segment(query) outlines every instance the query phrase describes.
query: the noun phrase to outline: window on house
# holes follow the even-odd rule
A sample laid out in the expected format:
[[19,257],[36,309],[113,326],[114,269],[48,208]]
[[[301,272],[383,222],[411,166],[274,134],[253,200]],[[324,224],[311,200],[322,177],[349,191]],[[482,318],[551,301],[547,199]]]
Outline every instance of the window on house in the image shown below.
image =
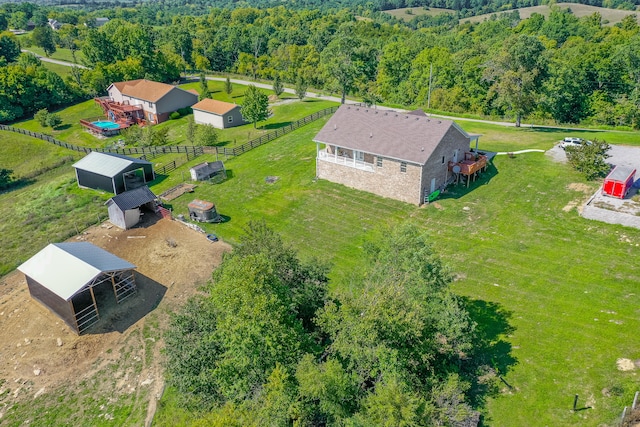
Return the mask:
[[445,156],[442,156],[442,164],[446,163],[445,162]]
[[152,107],[152,102],[148,101],[148,107]]
[[229,115],[231,116],[228,116],[228,123],[232,123],[233,121],[233,116]]
[[377,167],[382,167],[383,165],[383,161],[382,157],[379,157],[378,155],[376,162]]
[[407,163],[405,162],[401,162],[400,165],[400,172],[405,173],[406,173],[407,167]]

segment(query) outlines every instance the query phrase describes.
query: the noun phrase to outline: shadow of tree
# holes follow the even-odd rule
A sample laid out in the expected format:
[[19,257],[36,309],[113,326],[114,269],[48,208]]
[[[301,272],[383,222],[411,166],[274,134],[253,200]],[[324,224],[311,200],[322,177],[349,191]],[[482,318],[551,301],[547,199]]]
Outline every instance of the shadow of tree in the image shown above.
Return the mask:
[[511,367],[517,364],[517,359],[511,355],[512,345],[504,338],[516,329],[508,323],[513,314],[498,303],[466,298],[461,298],[462,303],[469,313],[472,320],[476,322],[476,334],[471,359],[473,363],[471,367],[473,371],[470,397],[472,406],[476,408],[485,406],[487,398],[499,394],[505,387],[510,390],[514,387],[504,379]]
[[284,122],[274,123],[267,124],[262,126],[261,129],[266,130],[278,129],[289,125],[293,123],[292,121],[288,121]]

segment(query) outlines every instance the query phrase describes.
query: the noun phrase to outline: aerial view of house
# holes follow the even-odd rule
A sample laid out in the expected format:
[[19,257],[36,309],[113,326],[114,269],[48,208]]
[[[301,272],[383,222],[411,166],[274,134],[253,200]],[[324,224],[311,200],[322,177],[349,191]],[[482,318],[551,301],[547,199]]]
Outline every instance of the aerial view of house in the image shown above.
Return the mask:
[[183,108],[190,107],[196,103],[198,99],[197,93],[182,89],[176,86],[144,79],[112,83],[108,88],[109,97],[105,101],[114,103],[116,105],[122,105],[137,106],[142,110],[144,119],[149,123],[154,124],[160,123],[166,121],[171,113]]
[[421,112],[405,113],[342,105],[314,138],[317,146],[317,177],[368,192],[418,205],[423,204],[430,194],[445,187],[454,175],[449,169],[449,162],[458,163],[470,149],[471,140],[479,137],[469,135],[451,120],[431,119]]

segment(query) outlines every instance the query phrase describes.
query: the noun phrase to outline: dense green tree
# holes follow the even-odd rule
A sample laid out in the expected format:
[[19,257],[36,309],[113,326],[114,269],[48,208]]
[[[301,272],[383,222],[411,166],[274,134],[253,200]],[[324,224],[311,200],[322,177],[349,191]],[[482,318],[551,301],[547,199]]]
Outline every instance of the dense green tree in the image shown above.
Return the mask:
[[142,137],[142,127],[135,125],[133,125],[122,131],[121,130],[121,134],[124,140],[126,145],[132,146],[136,146]]
[[8,27],[11,29],[17,29],[26,30],[28,25],[29,19],[26,13],[22,11],[17,11],[12,13],[8,20]]
[[329,85],[338,89],[341,95],[341,103],[345,103],[346,95],[356,87],[357,82],[361,81],[365,76],[363,71],[364,67],[364,63],[358,55],[358,51],[362,49],[364,42],[353,36],[343,35],[332,40],[321,54],[321,66],[325,76],[325,80]]
[[43,49],[47,57],[56,51],[56,47],[54,37],[54,33],[52,29],[47,25],[43,26],[37,27],[31,32],[31,37],[35,45]]
[[522,116],[533,109],[540,85],[546,74],[547,69],[544,46],[536,37],[525,35],[520,35],[513,39],[507,40],[498,55],[487,63],[484,76],[487,81],[492,82],[490,92],[496,93],[495,103],[499,106],[511,111],[515,117],[516,127],[520,126]]
[[4,13],[0,12],[0,31],[4,31],[8,29],[8,21],[6,16]]
[[297,291],[306,289],[305,282],[323,290],[327,282],[323,272],[319,278],[317,265],[308,267],[298,261],[293,251],[283,245],[281,240],[263,224],[250,224],[247,235],[238,248],[228,256],[214,274],[213,284],[207,288],[208,295],[191,300],[185,310],[174,317],[167,339],[168,370],[170,383],[179,389],[184,397],[200,404],[232,402],[240,403],[253,397],[257,390],[266,390],[265,403],[270,405],[272,409],[262,408],[267,413],[287,407],[286,372],[291,372],[304,352],[314,349],[313,340],[304,327],[301,315],[312,304],[319,305],[306,293]]
[[279,74],[276,74],[276,75],[273,81],[273,90],[275,95],[279,97],[284,91],[284,87],[280,79]]
[[13,174],[13,170],[2,168],[0,168],[0,189],[4,189],[9,187],[12,183],[14,181]]
[[218,132],[213,126],[209,125],[196,125],[194,143],[194,145],[207,146],[214,146],[218,141]]
[[199,100],[203,100],[204,99],[209,98],[210,94],[209,86],[204,73],[200,73],[199,82]]
[[89,65],[95,65],[101,62],[107,63],[112,61],[110,60],[115,57],[115,50],[112,44],[109,40],[105,32],[97,29],[90,29],[88,32],[82,45],[82,52]]
[[267,119],[269,114],[268,103],[268,96],[260,91],[255,85],[249,85],[245,91],[243,104],[241,108],[241,114],[245,120],[253,124],[255,129],[257,126],[257,122],[262,121]]
[[296,79],[295,88],[295,92],[298,99],[302,100],[306,97],[308,86],[302,76],[300,76]]
[[15,35],[7,31],[5,31],[0,33],[0,63],[5,60],[5,63],[9,63],[13,62],[17,59],[20,54],[20,45]]
[[231,82],[229,77],[227,75],[225,82],[225,87],[224,85],[225,93],[227,93],[229,96],[233,91],[233,86]]
[[466,312],[448,289],[452,277],[450,271],[433,252],[425,234],[409,224],[384,234],[386,238],[366,243],[362,274],[353,277],[351,285],[360,287],[357,292],[338,291],[331,302],[326,299],[326,268],[317,262],[301,263],[292,249],[284,245],[279,236],[262,223],[250,223],[246,236],[215,272],[213,283],[206,287],[207,294],[190,300],[182,311],[175,315],[166,338],[169,385],[177,388],[184,403],[211,410],[196,425],[343,425],[358,426],[381,425],[454,425],[471,419],[472,411],[466,401],[468,382],[463,376],[471,353],[473,326]]
[[47,109],[45,108],[46,109],[41,109],[36,112],[34,116],[34,120],[35,120],[39,123],[41,127],[45,127],[48,126],[48,119],[49,113]]
[[187,141],[192,145],[196,144],[195,143],[195,140],[196,126],[193,115],[188,115],[187,118],[186,136]]
[[54,129],[58,127],[62,123],[62,119],[59,114],[53,113],[49,113],[47,117],[46,124],[49,126]]
[[576,170],[584,174],[588,180],[593,180],[597,178],[605,176],[609,172],[610,168],[605,159],[609,157],[607,153],[611,146],[605,141],[601,141],[596,139],[592,142],[583,142],[579,147],[567,147],[566,150],[568,161]]

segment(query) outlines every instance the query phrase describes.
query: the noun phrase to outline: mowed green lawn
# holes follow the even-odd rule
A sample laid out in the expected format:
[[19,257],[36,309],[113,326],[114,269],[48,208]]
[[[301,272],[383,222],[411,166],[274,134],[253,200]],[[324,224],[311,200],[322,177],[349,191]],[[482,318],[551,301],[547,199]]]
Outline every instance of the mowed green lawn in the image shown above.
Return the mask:
[[[204,227],[235,243],[249,220],[264,220],[307,258],[313,256],[332,263],[332,289],[348,286],[348,278],[360,256],[362,242],[369,238],[385,238],[379,228],[412,220],[431,232],[435,247],[458,274],[454,290],[468,300],[479,326],[495,343],[486,356],[506,380],[500,392],[488,399],[484,412],[487,426],[542,425],[597,425],[613,423],[625,405],[630,405],[639,382],[636,374],[616,370],[616,358],[639,359],[640,354],[635,337],[640,326],[636,296],[640,267],[632,261],[640,243],[640,231],[581,219],[575,208],[563,210],[571,202],[582,202],[590,191],[573,191],[576,183],[596,189],[566,165],[555,163],[541,153],[497,157],[489,172],[468,190],[461,187],[449,191],[435,204],[420,208],[315,179],[315,144],[310,141],[322,124],[322,120],[225,163],[231,178],[221,185],[201,184],[194,192],[170,202],[177,213],[186,213],[186,203],[197,197],[215,202],[220,213],[231,218],[229,222]],[[533,133],[524,141],[520,130],[501,127],[505,141],[484,140],[479,147],[493,149],[504,147],[512,152],[533,145],[548,148],[562,136],[562,132]],[[157,418],[159,425],[170,425],[175,407],[170,394]],[[153,188],[156,194],[180,182],[179,171]],[[579,394],[578,408],[591,408],[572,413],[574,394]],[[266,176],[280,177],[274,185],[265,182]]]
[[[453,289],[467,300],[481,331],[495,343],[483,357],[502,374],[505,382],[501,390],[489,398],[484,408],[485,424],[495,426],[546,425],[592,425],[613,424],[640,385],[636,374],[616,370],[616,358],[640,359],[636,336],[640,324],[636,290],[640,269],[634,259],[640,244],[640,231],[582,219],[569,203],[583,201],[590,192],[573,190],[576,183],[595,189],[597,184],[587,183],[566,165],[555,163],[542,153],[497,157],[488,173],[469,188],[453,188],[434,204],[420,208],[315,179],[315,144],[311,141],[326,119],[322,119],[243,155],[225,161],[230,178],[220,185],[200,184],[194,192],[170,202],[176,213],[186,213],[186,204],[196,197],[215,202],[221,214],[230,218],[227,223],[204,226],[232,243],[237,242],[249,220],[264,220],[307,258],[315,256],[332,264],[332,290],[349,287],[349,277],[361,255],[361,245],[367,238],[385,238],[381,228],[412,220],[431,233],[435,248],[458,274]],[[0,274],[6,273],[51,241],[60,241],[74,231],[74,223],[91,222],[96,215],[107,216],[103,203],[107,196],[91,190],[78,190],[68,165],[39,177],[31,186],[0,195],[0,243],[4,249]],[[459,124],[471,133],[483,133],[480,149],[515,151],[526,148],[549,148],[566,134],[562,131],[549,130],[541,132],[465,122]],[[166,177],[160,177],[151,189],[157,194],[180,182],[188,169],[188,164]],[[182,414],[170,414],[174,402],[164,399],[154,425],[167,425]],[[575,413],[571,411],[575,393],[579,395],[578,407],[592,407]],[[611,134],[632,143],[637,134]],[[269,175],[280,178],[271,185],[264,180]],[[65,415],[62,408],[59,417],[49,412],[49,418],[61,420]],[[190,164],[215,159],[201,156]],[[38,399],[31,404],[31,411],[38,411]],[[141,420],[129,420],[133,426]]]

